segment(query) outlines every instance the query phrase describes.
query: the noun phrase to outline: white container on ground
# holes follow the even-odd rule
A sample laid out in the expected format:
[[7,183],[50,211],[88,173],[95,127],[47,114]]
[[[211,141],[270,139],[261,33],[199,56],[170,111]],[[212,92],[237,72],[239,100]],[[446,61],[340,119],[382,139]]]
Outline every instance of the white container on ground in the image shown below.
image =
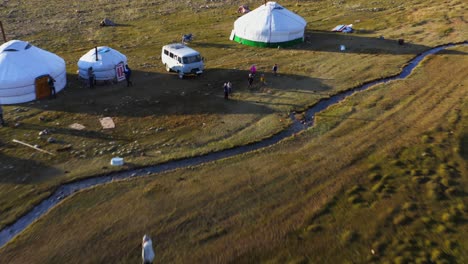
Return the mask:
[[113,166],[122,166],[124,163],[124,159],[120,157],[114,157],[113,159],[112,157],[110,164]]

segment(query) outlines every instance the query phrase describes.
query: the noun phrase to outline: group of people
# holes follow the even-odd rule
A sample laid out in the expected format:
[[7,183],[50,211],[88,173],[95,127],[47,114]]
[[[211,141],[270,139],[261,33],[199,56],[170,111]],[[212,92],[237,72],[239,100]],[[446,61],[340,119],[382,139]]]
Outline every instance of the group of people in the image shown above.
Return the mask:
[[[248,87],[251,88],[257,71],[256,65],[252,65],[248,76]],[[272,72],[274,76],[277,76],[278,69],[278,65],[277,64],[274,64],[273,68],[272,66]],[[261,74],[260,79],[261,84],[266,84],[266,78],[264,74]]]
[[[93,67],[89,67],[87,72],[88,78],[88,87],[92,89],[94,89],[96,82],[96,75],[95,75]],[[127,87],[133,86],[133,82],[131,80],[132,71],[129,67],[127,63],[124,68],[124,72],[126,81],[127,83]]]
[[[248,87],[251,88],[253,84],[254,79],[257,73],[257,68],[255,64],[250,67],[250,68],[248,76]],[[230,95],[232,92],[232,83],[229,81],[223,84],[224,98],[226,100],[228,100]],[[274,64],[272,68],[272,72],[274,76],[277,76],[278,68],[278,64]],[[260,82],[264,85],[266,84],[266,79],[265,74],[261,74],[260,78]]]

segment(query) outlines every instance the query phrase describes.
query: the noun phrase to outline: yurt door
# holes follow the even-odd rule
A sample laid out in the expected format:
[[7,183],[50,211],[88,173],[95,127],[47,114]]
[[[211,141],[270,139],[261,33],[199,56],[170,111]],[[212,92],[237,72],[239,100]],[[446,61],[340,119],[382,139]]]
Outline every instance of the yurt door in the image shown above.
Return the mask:
[[50,97],[51,93],[51,91],[48,84],[48,75],[42,75],[44,76],[40,76],[35,79],[36,99],[42,99]]

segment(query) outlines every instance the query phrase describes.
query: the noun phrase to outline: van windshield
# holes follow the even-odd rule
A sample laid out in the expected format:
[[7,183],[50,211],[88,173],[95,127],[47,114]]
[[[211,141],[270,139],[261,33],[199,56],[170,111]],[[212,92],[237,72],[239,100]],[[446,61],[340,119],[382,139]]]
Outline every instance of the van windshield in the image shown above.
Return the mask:
[[188,64],[198,62],[202,61],[201,60],[201,56],[199,55],[193,55],[195,56],[183,57],[183,60],[184,64]]

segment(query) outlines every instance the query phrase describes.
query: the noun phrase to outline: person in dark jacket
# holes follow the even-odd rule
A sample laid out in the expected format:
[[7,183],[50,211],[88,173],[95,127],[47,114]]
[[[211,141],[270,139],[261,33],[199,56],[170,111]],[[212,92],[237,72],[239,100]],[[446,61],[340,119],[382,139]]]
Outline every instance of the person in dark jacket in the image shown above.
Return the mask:
[[132,72],[128,65],[125,65],[125,67],[124,72],[127,83],[127,87],[132,86],[133,86],[133,84],[130,78],[131,78],[131,77]]
[[276,65],[275,63],[273,67],[272,66],[272,71],[275,77],[277,75],[278,67],[277,63]]
[[223,87],[224,93],[224,99],[228,100],[229,98],[229,91],[227,83],[224,83]]
[[250,89],[253,83],[254,77],[255,76],[251,73],[249,73],[248,78],[248,86]]
[[48,83],[50,90],[51,94],[50,95],[51,98],[56,98],[56,91],[55,84],[56,80],[51,76],[49,74],[48,79]]
[[89,67],[88,70],[88,80],[89,88],[93,89],[94,88],[95,80],[95,76],[94,71],[92,67]]

